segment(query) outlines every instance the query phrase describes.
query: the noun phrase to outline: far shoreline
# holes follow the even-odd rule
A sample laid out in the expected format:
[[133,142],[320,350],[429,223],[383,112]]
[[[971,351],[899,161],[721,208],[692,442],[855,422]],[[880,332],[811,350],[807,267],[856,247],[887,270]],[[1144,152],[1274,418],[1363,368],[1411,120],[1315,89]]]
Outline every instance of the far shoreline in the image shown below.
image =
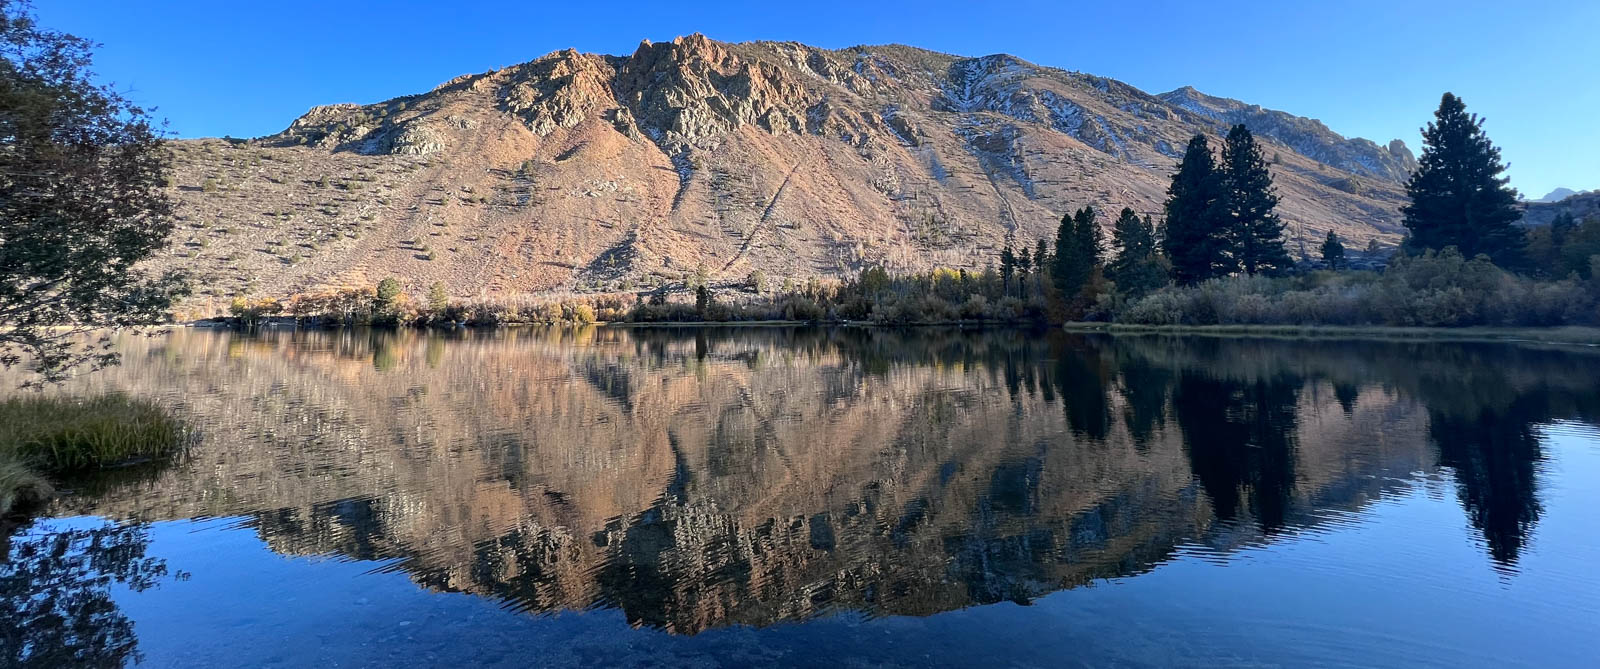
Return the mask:
[[1433,341],[1529,343],[1600,346],[1600,327],[1578,326],[1469,326],[1461,327],[1256,324],[1196,325],[1151,325],[1099,322],[1070,322],[1057,326],[1021,321],[973,320],[895,323],[851,320],[658,321],[654,322],[608,321],[581,323],[567,321],[484,324],[448,324],[389,327],[362,325],[334,325],[298,323],[284,319],[265,322],[251,327],[224,320],[204,320],[166,324],[161,327],[232,330],[273,329],[335,330],[357,328],[396,330],[490,330],[516,327],[585,326],[632,329],[775,327],[839,327],[873,329],[918,328],[1060,330],[1071,333],[1123,336],[1166,335],[1254,338],[1348,340]]

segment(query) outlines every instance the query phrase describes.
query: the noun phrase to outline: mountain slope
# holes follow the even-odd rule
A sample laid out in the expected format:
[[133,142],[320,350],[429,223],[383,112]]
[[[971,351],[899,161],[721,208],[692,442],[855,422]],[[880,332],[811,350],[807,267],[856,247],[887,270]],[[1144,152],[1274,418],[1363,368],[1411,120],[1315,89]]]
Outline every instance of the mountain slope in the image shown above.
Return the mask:
[[[257,139],[180,142],[176,184],[184,226],[171,254],[156,264],[195,269],[213,300],[245,292],[278,295],[399,277],[414,294],[441,280],[457,295],[629,289],[671,283],[703,268],[714,282],[733,282],[760,268],[774,280],[842,276],[876,263],[901,271],[939,266],[979,269],[992,262],[1008,230],[1024,241],[1050,236],[1061,213],[1083,205],[1158,213],[1170,172],[1184,143],[1197,131],[1218,136],[1233,112],[1209,112],[1219,99],[1192,93],[1176,102],[1106,78],[1033,65],[1006,55],[964,58],[896,45],[829,51],[792,43],[721,43],[696,34],[666,43],[644,43],[627,58],[560,51],[521,65],[456,78],[427,93],[370,104],[316,107],[277,135]],[[1355,244],[1398,239],[1399,156],[1370,170],[1358,149],[1369,145],[1322,130],[1290,136],[1284,130],[1312,122],[1271,111],[1239,118],[1262,126],[1294,252],[1313,247],[1330,228]]]

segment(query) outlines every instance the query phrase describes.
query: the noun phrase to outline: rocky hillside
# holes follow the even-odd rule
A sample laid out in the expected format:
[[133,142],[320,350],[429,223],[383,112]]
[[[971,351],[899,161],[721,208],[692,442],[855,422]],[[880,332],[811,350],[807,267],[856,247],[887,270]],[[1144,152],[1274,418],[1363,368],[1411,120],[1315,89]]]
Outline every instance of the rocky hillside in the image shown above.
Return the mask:
[[695,34],[665,43],[645,43],[625,58],[560,51],[527,63],[450,80],[430,92],[367,105],[344,104],[314,108],[277,135],[254,139],[177,142],[181,227],[171,251],[156,263],[191,268],[204,288],[196,303],[247,293],[278,296],[398,277],[414,295],[440,280],[457,296],[635,289],[674,283],[702,269],[714,283],[738,281],[759,268],[774,282],[845,275],[873,263],[904,271],[943,265],[977,270],[992,262],[1008,231],[1025,241],[1051,235],[1061,213],[1083,205],[1157,212],[1181,146],[1197,131],[1216,136],[1235,120],[1255,127],[1268,146],[1294,253],[1311,249],[1331,227],[1356,246],[1398,240],[1399,181],[1411,163],[1408,149],[1343,138],[1315,122],[1184,89],[1156,97],[1114,80],[1030,64],[1006,55],[965,58],[897,45],[828,51],[793,43],[722,43]]
[[1364,138],[1346,139],[1331,130],[1318,120],[1295,116],[1281,111],[1267,109],[1232,99],[1209,96],[1188,86],[1158,96],[1164,101],[1215,121],[1221,132],[1233,124],[1243,123],[1255,133],[1269,137],[1298,153],[1327,166],[1353,174],[1402,185],[1417,165],[1414,155],[1402,140],[1394,139],[1386,147]]
[[1548,225],[1558,216],[1563,213],[1571,214],[1575,219],[1581,220],[1591,217],[1600,217],[1600,191],[1587,191],[1566,196],[1558,201],[1548,202],[1529,202],[1524,204],[1524,212],[1523,223],[1527,225]]

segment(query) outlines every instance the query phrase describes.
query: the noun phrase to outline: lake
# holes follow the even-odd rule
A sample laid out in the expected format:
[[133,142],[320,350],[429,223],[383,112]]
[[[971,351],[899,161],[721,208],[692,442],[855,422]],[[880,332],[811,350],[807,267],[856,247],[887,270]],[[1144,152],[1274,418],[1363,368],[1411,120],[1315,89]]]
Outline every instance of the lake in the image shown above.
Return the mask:
[[769,328],[630,329],[588,327],[434,333],[174,330],[151,338],[123,337],[124,364],[69,383],[63,393],[123,392],[162,399],[199,430],[198,442],[176,462],[119,469],[84,481],[0,545],[0,619],[0,664],[202,666],[1415,666],[1594,666],[1600,639],[1600,350],[1580,347],[1087,335],[1009,330]]

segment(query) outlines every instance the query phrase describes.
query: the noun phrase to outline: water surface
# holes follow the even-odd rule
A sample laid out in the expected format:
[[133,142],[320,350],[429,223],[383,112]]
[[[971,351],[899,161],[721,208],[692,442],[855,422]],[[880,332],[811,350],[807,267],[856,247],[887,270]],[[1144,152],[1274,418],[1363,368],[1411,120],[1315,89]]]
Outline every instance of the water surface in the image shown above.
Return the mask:
[[180,461],[74,482],[75,491],[6,540],[0,574],[0,619],[0,664],[115,664],[141,660],[154,666],[531,666],[1216,666],[1589,666],[1600,651],[1600,369],[1600,351],[1496,344],[1347,342],[1081,336],[1027,331],[585,328],[452,333],[175,331],[153,339],[124,339],[125,364],[75,382],[63,392],[119,391],[163,399],[200,429],[199,443]]

